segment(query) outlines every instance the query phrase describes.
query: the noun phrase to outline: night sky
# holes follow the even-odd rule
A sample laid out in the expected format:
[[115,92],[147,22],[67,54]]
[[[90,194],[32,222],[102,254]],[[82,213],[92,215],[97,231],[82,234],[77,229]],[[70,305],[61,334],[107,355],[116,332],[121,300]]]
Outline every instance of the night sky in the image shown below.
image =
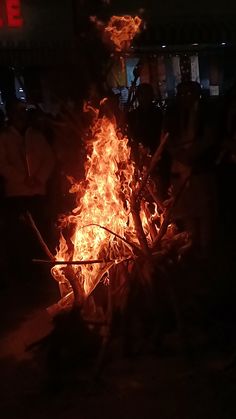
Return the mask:
[[236,13],[236,5],[235,0],[226,0],[223,2],[219,0],[199,0],[195,2],[188,0],[128,0],[110,0],[110,3],[115,10],[126,11],[138,10],[140,8],[144,8],[148,12],[156,17],[163,15],[173,15],[173,16],[181,14],[201,15],[210,14],[229,14]]

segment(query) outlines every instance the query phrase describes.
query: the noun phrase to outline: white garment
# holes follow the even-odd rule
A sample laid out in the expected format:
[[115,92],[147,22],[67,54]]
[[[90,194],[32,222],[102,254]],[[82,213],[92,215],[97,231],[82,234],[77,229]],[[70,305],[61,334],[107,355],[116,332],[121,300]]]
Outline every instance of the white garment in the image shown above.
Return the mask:
[[[45,195],[46,191],[47,182],[53,169],[54,163],[54,157],[51,149],[44,136],[38,131],[33,128],[28,128],[25,135],[21,135],[14,127],[9,127],[0,134],[0,175],[5,179],[5,188],[6,196],[10,197],[17,196],[26,196]],[[39,181],[31,187],[26,179],[35,177]]]

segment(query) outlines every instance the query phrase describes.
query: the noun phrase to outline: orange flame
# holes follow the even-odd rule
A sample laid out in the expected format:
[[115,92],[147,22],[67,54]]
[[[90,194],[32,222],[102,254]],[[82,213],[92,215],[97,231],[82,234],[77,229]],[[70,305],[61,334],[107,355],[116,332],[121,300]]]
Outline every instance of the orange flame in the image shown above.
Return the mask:
[[133,17],[128,15],[123,16],[112,16],[109,22],[107,27],[105,29],[105,35],[107,35],[109,40],[114,44],[116,51],[123,51],[129,48],[135,36],[140,30],[140,28],[142,21],[138,16]]
[[[72,191],[76,192],[78,205],[71,216],[66,216],[64,220],[74,231],[70,239],[73,245],[72,251],[68,249],[68,244],[62,235],[56,259],[66,261],[70,260],[83,261],[98,259],[105,263],[72,266],[74,276],[84,291],[85,298],[87,297],[113,265],[133,256],[131,242],[137,246],[139,245],[136,235],[133,221],[130,210],[130,205],[132,190],[134,186],[134,164],[131,159],[131,150],[128,144],[128,139],[117,132],[115,122],[105,117],[99,119],[97,115],[91,131],[91,138],[87,143],[88,157],[85,165],[86,173],[86,181],[72,186]],[[61,284],[66,284],[67,281],[63,273],[63,266],[56,265],[52,270],[53,277]],[[141,215],[145,232],[148,238],[148,222],[143,210]],[[63,287],[69,291],[68,287]]]

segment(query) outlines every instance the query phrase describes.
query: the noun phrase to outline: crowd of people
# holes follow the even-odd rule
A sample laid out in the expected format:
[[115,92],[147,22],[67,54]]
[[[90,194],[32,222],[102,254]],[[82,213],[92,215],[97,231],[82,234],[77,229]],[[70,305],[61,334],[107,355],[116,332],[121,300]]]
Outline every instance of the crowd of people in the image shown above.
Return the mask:
[[233,189],[236,178],[235,153],[235,97],[234,89],[228,94],[221,98],[204,97],[199,83],[191,81],[183,81],[177,87],[176,97],[164,108],[155,104],[153,90],[151,86],[145,83],[138,86],[136,95],[137,103],[137,108],[128,114],[128,131],[129,137],[144,144],[150,152],[154,153],[164,133],[168,133],[168,141],[159,166],[159,172],[156,177],[160,199],[168,201],[169,196],[176,197],[181,192],[180,197],[173,208],[173,220],[181,230],[187,231],[192,236],[194,254],[205,260],[214,249],[216,243],[224,237],[233,237],[235,229],[235,209]]
[[[160,200],[167,202],[170,195],[175,196],[182,187],[182,194],[173,212],[173,219],[180,229],[187,231],[191,234],[196,253],[202,257],[207,257],[218,234],[222,234],[222,225],[232,233],[234,220],[234,195],[232,190],[236,176],[236,94],[233,89],[223,101],[215,103],[203,98],[200,84],[189,81],[178,84],[176,98],[163,109],[155,100],[152,86],[144,82],[137,87],[132,105],[120,109],[118,96],[110,94],[106,103],[101,106],[101,115],[116,116],[118,126],[127,134],[133,147],[141,143],[148,154],[153,154],[160,143],[163,133],[168,133],[168,141],[155,175]],[[38,106],[29,107],[26,103],[13,99],[6,106],[6,114],[0,114],[1,241],[1,263],[6,282],[11,278],[32,276],[32,268],[31,259],[41,254],[26,218],[27,212],[31,214],[51,249],[55,248],[57,241],[55,224],[60,213],[70,211],[74,204],[72,195],[68,194],[69,186],[68,177],[78,180],[83,177],[83,164],[86,153],[84,142],[89,120],[83,112],[82,103],[71,103],[63,104],[57,116],[48,115]],[[218,224],[219,219],[224,219],[224,223]]]

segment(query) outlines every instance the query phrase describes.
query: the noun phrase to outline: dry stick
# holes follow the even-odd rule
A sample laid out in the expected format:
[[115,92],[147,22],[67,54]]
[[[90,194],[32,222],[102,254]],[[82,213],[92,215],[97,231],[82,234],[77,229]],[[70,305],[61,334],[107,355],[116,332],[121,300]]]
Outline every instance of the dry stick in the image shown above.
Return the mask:
[[[73,305],[75,307],[81,307],[85,299],[85,292],[78,277],[78,273],[75,272],[72,265],[67,265],[65,266],[67,267],[63,268],[63,272],[66,278],[69,282],[72,288],[74,296],[74,300]],[[69,254],[69,261],[72,261],[73,259],[74,246],[69,238],[67,237],[66,241],[68,250],[70,249]]]
[[135,199],[135,195],[134,194],[131,198],[131,212],[133,219],[136,232],[141,248],[144,254],[148,257],[150,256],[150,250],[148,245],[146,236],[144,232],[140,216],[140,206],[139,201]]
[[83,303],[85,298],[85,294],[83,288],[80,283],[77,279],[71,265],[67,265],[67,266],[64,271],[65,276],[66,278],[69,282],[72,288],[74,296],[74,302],[73,306],[76,307],[81,307]]
[[53,261],[49,260],[37,259],[33,259],[34,264],[35,263],[53,265],[53,266],[60,265],[69,265],[67,266],[74,265],[82,265],[97,264],[109,262],[111,262],[110,260],[106,261],[107,260],[94,260],[76,261],[63,261],[55,260]]
[[160,159],[164,149],[166,143],[169,136],[169,132],[165,134],[163,134],[160,145],[155,152],[149,167],[141,183],[138,188],[133,194],[131,198],[131,212],[133,217],[136,233],[141,247],[144,254],[148,257],[150,257],[150,250],[148,245],[146,236],[144,232],[140,216],[140,196],[147,183],[150,174]]
[[41,246],[49,258],[51,262],[55,262],[55,258],[54,257],[44,240],[40,232],[37,227],[31,214],[28,210],[26,213],[31,226],[36,234],[37,237]]
[[154,155],[151,162],[149,167],[143,178],[142,182],[137,190],[133,194],[131,198],[131,211],[133,218],[136,232],[140,245],[145,256],[150,257],[150,251],[145,233],[144,234],[142,223],[140,216],[140,196],[147,183],[150,174],[160,159],[166,143],[170,133],[167,133],[162,136],[161,142]]
[[[65,274],[66,278],[70,284],[72,288],[74,295],[74,299],[75,305],[81,305],[81,300],[83,300],[84,294],[84,292],[82,288],[79,283],[74,276],[74,273],[71,266],[68,266],[73,264],[74,263],[68,264],[64,262],[63,264],[68,265],[67,268],[66,267]],[[41,245],[44,250],[49,257],[51,259],[45,263],[51,264],[55,267],[56,261],[54,257],[50,251],[42,236],[37,227],[30,212],[27,211],[27,216],[33,229],[34,230]],[[37,260],[33,260],[33,262],[35,262],[39,263],[39,261]],[[40,263],[44,263],[42,261]]]
[[159,233],[157,237],[154,241],[152,245],[152,248],[155,248],[160,242],[164,236],[166,232],[172,216],[174,210],[176,205],[181,197],[183,192],[184,192],[186,186],[192,175],[192,173],[190,173],[190,175],[186,177],[179,189],[176,195],[170,208],[168,209],[163,222],[159,231]]
[[134,259],[131,257],[120,260],[111,260],[101,259],[91,260],[73,261],[74,260],[66,261],[58,261],[54,259],[52,262],[52,260],[34,259],[33,260],[34,263],[45,264],[56,266],[57,265],[69,265],[67,266],[74,265],[87,265],[94,264],[111,263],[118,264],[128,260]]
[[163,205],[158,198],[156,194],[153,190],[150,184],[148,184],[147,187],[147,189],[151,196],[153,200],[157,206],[158,211],[162,213],[163,211],[164,213],[164,207]]
[[143,190],[146,186],[148,179],[151,173],[154,169],[159,161],[161,157],[168,139],[169,135],[168,131],[167,133],[163,133],[161,137],[161,141],[158,147],[151,160],[149,167],[142,180],[137,190],[136,192],[135,190],[136,199],[138,198]]

